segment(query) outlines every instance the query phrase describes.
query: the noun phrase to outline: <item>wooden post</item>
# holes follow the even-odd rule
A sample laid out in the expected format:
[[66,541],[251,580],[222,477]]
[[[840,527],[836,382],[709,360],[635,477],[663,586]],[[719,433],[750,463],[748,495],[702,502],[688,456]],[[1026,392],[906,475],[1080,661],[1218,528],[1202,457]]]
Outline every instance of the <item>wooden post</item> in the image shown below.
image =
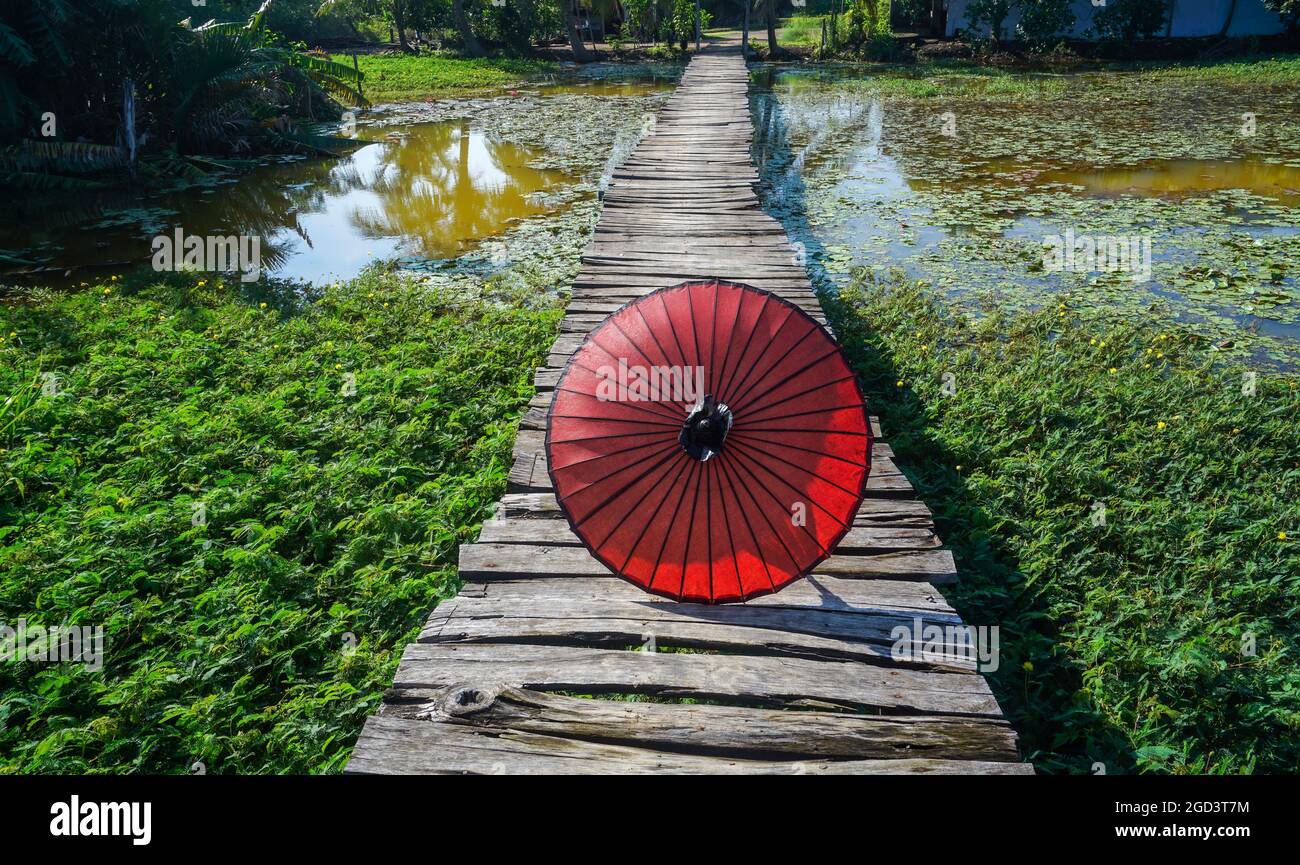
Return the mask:
[[356,72],[357,87],[359,96],[364,100],[364,95],[362,81],[362,77],[359,71],[358,57],[355,48],[352,52],[352,57],[355,74]]
[[752,0],[741,0],[744,4],[743,28],[742,43],[742,56],[748,59],[749,51],[749,37],[750,15]]
[[700,0],[695,0],[695,49],[698,53],[700,49],[701,37],[701,7]]

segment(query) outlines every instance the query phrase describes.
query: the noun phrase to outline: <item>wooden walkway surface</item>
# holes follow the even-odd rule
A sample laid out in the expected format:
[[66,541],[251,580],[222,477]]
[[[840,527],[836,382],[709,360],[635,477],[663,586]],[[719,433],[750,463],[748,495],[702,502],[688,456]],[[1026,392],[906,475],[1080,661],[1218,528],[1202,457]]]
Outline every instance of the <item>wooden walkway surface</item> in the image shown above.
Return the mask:
[[895,625],[961,623],[937,587],[956,578],[953,559],[934,534],[930,513],[893,462],[889,444],[876,443],[867,496],[850,533],[814,576],[747,604],[709,607],[656,598],[613,576],[580,545],[559,512],[549,482],[543,443],[547,409],[558,374],[587,331],[626,300],[692,278],[722,277],[774,291],[825,322],[817,299],[781,225],[763,211],[755,194],[746,67],[737,45],[710,48],[692,60],[654,127],[612,179],[563,323],[518,434],[508,492],[476,542],[459,550],[463,591],[434,610],[416,643],[409,645],[380,711],[367,721],[347,770],[351,773],[1033,773],[1018,757],[1016,737],[972,660],[942,652],[909,662],[890,658]]

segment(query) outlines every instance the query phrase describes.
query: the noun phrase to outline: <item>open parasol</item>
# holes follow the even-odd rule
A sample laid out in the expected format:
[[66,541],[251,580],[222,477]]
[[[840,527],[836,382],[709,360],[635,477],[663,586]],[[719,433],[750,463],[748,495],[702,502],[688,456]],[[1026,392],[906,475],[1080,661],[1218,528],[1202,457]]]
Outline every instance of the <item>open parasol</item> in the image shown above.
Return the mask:
[[560,376],[549,413],[546,440],[548,469],[559,506],[573,529],[595,557],[620,576],[653,593],[684,601],[722,603],[774,592],[805,575],[829,554],[853,523],[869,473],[872,439],[863,397],[848,362],[830,334],[799,307],[771,293],[742,284],[713,280],[664,288],[626,304],[589,333]]

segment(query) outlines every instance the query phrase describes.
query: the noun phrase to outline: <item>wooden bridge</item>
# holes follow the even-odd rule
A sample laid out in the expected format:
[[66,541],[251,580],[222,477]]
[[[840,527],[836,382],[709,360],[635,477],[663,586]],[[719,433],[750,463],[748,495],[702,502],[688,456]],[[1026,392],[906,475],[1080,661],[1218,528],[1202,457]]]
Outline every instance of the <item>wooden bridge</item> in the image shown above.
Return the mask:
[[972,659],[943,649],[906,661],[891,656],[895,626],[962,624],[937,587],[956,579],[953,559],[935,535],[930,513],[895,465],[888,444],[876,442],[867,494],[850,533],[811,578],[745,604],[712,607],[664,601],[614,577],[579,544],[557,507],[548,476],[543,439],[551,392],[568,357],[602,318],[636,296],[689,279],[719,277],[770,289],[825,322],[818,300],[780,224],[763,211],[754,191],[747,70],[737,44],[708,49],[694,58],[654,127],[612,179],[559,335],[536,379],[536,393],[518,433],[508,491],[477,542],[460,548],[461,593],[434,610],[416,643],[409,645],[380,711],[367,721],[347,770],[351,773],[1033,773],[1018,757],[1016,737]]

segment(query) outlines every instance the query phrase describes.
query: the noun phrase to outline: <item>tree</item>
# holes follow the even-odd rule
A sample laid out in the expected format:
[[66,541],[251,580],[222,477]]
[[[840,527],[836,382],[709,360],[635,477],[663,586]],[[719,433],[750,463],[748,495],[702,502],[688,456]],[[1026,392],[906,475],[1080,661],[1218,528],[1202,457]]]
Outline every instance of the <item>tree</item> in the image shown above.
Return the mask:
[[1264,0],[1264,5],[1269,9],[1277,13],[1289,30],[1294,30],[1300,22],[1300,0]]
[[[464,0],[452,0],[451,8],[452,21],[461,41],[463,52],[471,57],[480,57],[484,55],[482,47],[473,32],[464,8]],[[390,0],[396,5],[401,5],[402,0]],[[401,30],[399,25],[399,35]]]
[[565,29],[574,60],[581,63],[589,62],[595,58],[588,50],[582,40],[578,24],[578,15],[577,0],[561,0],[565,4],[564,15]]
[[1093,19],[1093,27],[1102,38],[1130,42],[1135,41],[1139,38],[1149,38],[1166,25],[1170,0],[1108,0],[1106,6],[1096,13]]
[[1070,0],[1015,0],[1020,13],[1020,19],[1016,26],[1017,37],[1028,45],[1031,51],[1044,51],[1054,47],[1074,23],[1075,17]]
[[749,43],[750,21],[750,16],[752,3],[748,0],[742,0],[743,6],[742,52],[743,56],[748,57],[750,48]]
[[1226,17],[1219,34],[1220,39],[1227,36],[1235,16],[1235,11],[1237,7],[1237,0],[1231,0]]
[[1002,40],[1005,21],[1011,10],[1012,0],[972,0],[967,9],[967,19],[971,26],[977,28],[987,25],[989,32],[989,39],[995,44]]

